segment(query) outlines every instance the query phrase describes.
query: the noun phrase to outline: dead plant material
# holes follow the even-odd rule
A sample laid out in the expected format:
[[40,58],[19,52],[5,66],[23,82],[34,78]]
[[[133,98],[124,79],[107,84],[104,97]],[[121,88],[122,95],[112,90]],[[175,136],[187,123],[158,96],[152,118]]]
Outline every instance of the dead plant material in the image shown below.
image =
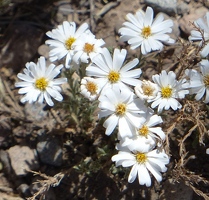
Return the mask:
[[[202,191],[198,189],[198,186],[201,181],[204,185],[209,185],[209,181],[207,180],[199,174],[195,174],[194,172],[188,170],[186,166],[189,160],[194,159],[197,157],[194,155],[189,155],[189,153],[187,149],[186,148],[186,140],[194,133],[198,133],[199,139],[199,144],[204,144],[204,138],[206,133],[207,135],[207,130],[204,124],[204,120],[206,116],[206,113],[203,108],[204,105],[200,102],[186,100],[184,105],[175,123],[170,126],[167,131],[173,131],[176,126],[177,122],[184,122],[182,121],[192,122],[192,126],[189,129],[178,142],[179,148],[179,156],[180,158],[176,164],[173,171],[172,175],[176,183],[177,181],[183,180],[187,186],[191,187],[196,194],[202,197],[207,200],[209,200],[209,196]],[[167,145],[167,149],[169,149],[168,147]]]
[[187,186],[191,187],[196,194],[202,197],[206,200],[209,200],[209,196],[202,191],[198,189],[198,186],[200,182],[201,182],[206,185],[209,185],[209,181],[199,175],[193,174],[195,173],[188,170],[187,170],[185,166],[188,161],[188,160],[193,159],[195,158],[191,156],[190,157],[186,159],[187,153],[184,153],[184,155],[182,155],[180,160],[179,161],[176,165],[173,171],[173,174],[174,182],[178,182],[181,180],[183,180]]
[[62,180],[64,176],[64,174],[63,173],[59,173],[53,176],[54,177],[48,176],[47,175],[40,172],[33,171],[29,171],[32,172],[35,176],[37,175],[44,180],[38,180],[38,181],[33,183],[33,184],[37,184],[37,183],[41,185],[41,186],[38,192],[37,192],[31,197],[27,198],[27,200],[35,200],[36,198],[36,197],[40,196],[39,199],[44,199],[45,194],[49,189],[51,187],[57,187],[60,183]]
[[176,56],[177,60],[176,62],[178,63],[177,67],[176,67],[175,71],[177,78],[182,78],[186,69],[190,69],[194,68],[195,64],[196,65],[199,61],[200,63],[201,57],[196,55],[199,55],[200,49],[198,46],[194,46],[192,43],[186,42],[182,39],[179,39],[180,49],[181,47],[180,52],[178,56]]
[[99,19],[110,10],[115,7],[119,5],[121,0],[117,0],[116,2],[110,2],[105,5],[101,10],[96,13],[95,18],[97,21]]

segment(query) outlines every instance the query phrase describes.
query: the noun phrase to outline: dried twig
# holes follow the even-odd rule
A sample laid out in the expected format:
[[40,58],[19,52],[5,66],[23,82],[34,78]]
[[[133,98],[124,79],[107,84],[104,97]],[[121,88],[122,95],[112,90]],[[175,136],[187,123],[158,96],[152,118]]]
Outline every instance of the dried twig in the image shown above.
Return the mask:
[[105,5],[101,10],[96,13],[95,18],[97,20],[100,18],[110,10],[115,7],[119,5],[121,0],[116,1],[118,2],[111,2]]
[[64,174],[63,173],[59,173],[52,177],[51,176],[47,176],[47,175],[40,172],[33,171],[29,171],[31,172],[35,175],[39,175],[40,177],[44,179],[45,180],[39,180],[35,182],[34,183],[34,184],[38,183],[42,186],[41,187],[38,192],[37,192],[31,197],[27,198],[27,200],[35,200],[37,196],[39,196],[40,195],[42,199],[44,196],[46,191],[48,191],[50,187],[55,187],[59,185],[64,176]]
[[209,196],[208,196],[200,190],[195,187],[194,186],[190,184],[189,186],[190,186],[197,195],[203,197],[205,200],[209,200]]
[[94,32],[95,30],[94,14],[94,8],[95,10],[94,1],[95,0],[89,0],[90,4],[90,23],[91,31]]

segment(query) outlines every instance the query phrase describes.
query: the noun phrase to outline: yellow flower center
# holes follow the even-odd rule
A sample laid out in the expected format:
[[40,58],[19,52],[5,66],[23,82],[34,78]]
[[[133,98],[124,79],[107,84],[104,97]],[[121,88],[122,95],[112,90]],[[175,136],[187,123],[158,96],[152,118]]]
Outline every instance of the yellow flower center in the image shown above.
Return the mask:
[[88,54],[92,52],[93,52],[94,48],[94,45],[87,43],[85,43],[83,50],[85,52]]
[[161,88],[161,94],[163,98],[170,98],[172,95],[172,88],[170,86],[166,86],[166,87]]
[[47,82],[46,78],[43,77],[38,79],[35,81],[35,87],[40,90],[43,91],[45,91],[48,85],[48,80]]
[[142,88],[144,94],[148,96],[154,95],[153,94],[154,90],[154,88],[149,85],[145,84],[142,84],[141,88]]
[[96,94],[97,88],[98,88],[96,84],[93,82],[89,82],[91,81],[87,82],[86,87],[86,88],[91,94],[92,95]]
[[144,27],[142,30],[141,34],[144,38],[148,38],[151,34],[151,30],[150,26],[146,26],[148,27]]
[[122,103],[119,103],[116,107],[116,111],[115,112],[117,116],[121,116],[125,114],[126,110],[126,104]]
[[119,72],[114,71],[110,71],[108,75],[108,78],[109,82],[113,83],[111,84],[118,82],[119,78],[120,80],[120,76]]
[[203,81],[206,87],[209,87],[209,74],[208,74],[203,77]]
[[145,125],[143,125],[138,131],[140,135],[147,137],[146,136],[148,135],[149,131],[148,127]]
[[136,153],[136,156],[135,154],[137,162],[140,164],[142,164],[146,162],[147,158],[146,154],[142,153],[138,153],[140,152]]
[[68,38],[65,42],[65,45],[67,49],[67,50],[71,50],[72,49],[72,45],[75,41],[76,39],[73,37]]

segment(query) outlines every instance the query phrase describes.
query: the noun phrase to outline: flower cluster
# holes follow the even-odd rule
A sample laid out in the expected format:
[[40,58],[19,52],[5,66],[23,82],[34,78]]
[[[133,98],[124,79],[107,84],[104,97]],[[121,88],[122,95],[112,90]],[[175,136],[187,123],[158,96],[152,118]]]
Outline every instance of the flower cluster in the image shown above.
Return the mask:
[[46,33],[47,36],[51,38],[51,39],[46,41],[46,45],[47,43],[49,45],[51,49],[49,53],[50,59],[52,62],[56,60],[60,60],[65,57],[65,66],[66,68],[70,68],[72,66],[79,65],[80,63],[81,62],[88,63],[90,58],[91,60],[95,55],[99,54],[101,50],[101,46],[102,46],[106,43],[101,39],[96,39],[94,34],[92,34],[90,30],[88,28],[88,24],[86,23],[82,24],[76,31],[76,26],[75,22],[70,22],[64,21],[62,25],[60,25],[55,29]]
[[[62,25],[60,25],[55,29],[46,33],[46,35],[51,38],[45,42],[50,46],[50,50],[49,54],[51,63],[57,60],[65,59],[65,67],[68,68],[71,66],[77,67],[80,63],[80,62],[87,63],[98,54],[102,51],[101,46],[106,43],[101,39],[95,39],[95,37],[88,28],[88,24],[86,23],[82,24],[76,31],[76,26],[75,22],[70,22],[64,21]],[[42,104],[45,98],[47,105],[53,106],[54,104],[51,99],[51,97],[58,101],[64,100],[60,93],[61,89],[60,85],[68,81],[66,78],[62,78],[53,80],[53,79],[60,74],[63,64],[56,67],[53,63],[46,67],[46,62],[44,57],[41,57],[37,64],[31,62],[26,64],[26,69],[24,69],[24,74],[20,73],[18,75],[19,80],[20,78],[24,82],[19,82],[14,85],[17,87],[23,87],[19,90],[19,94],[26,94],[21,100],[22,104],[27,101],[30,103],[37,101]],[[88,96],[90,99],[95,93],[100,91],[97,89],[93,88],[95,83],[92,83],[88,78],[88,81],[83,80],[82,83],[87,84],[89,90],[95,90],[89,96],[89,92],[84,89],[82,89],[83,94]]]
[[[99,119],[104,118],[105,135],[116,134],[119,142],[116,146],[118,153],[111,158],[117,166],[132,167],[127,181],[131,183],[138,177],[139,185],[151,186],[151,173],[159,183],[162,179],[162,172],[166,171],[166,166],[169,162],[169,156],[164,152],[163,146],[166,136],[160,125],[164,121],[160,115],[164,110],[171,109],[175,111],[182,108],[181,99],[184,99],[187,94],[196,94],[195,99],[200,100],[206,93],[204,102],[209,103],[209,60],[202,60],[200,63],[200,70],[188,69],[184,72],[187,78],[177,78],[175,72],[162,70],[161,73],[153,75],[151,80],[141,80],[140,77],[143,72],[139,67],[139,59],[135,58],[130,61],[126,61],[127,50],[115,48],[112,55],[107,48],[103,47],[104,43],[103,39],[96,39],[94,34],[88,29],[88,25],[84,23],[76,31],[76,23],[66,21],[55,29],[46,33],[51,39],[46,41],[50,48],[49,56],[51,61],[64,60],[65,64],[65,68],[79,67],[80,63],[87,63],[86,71],[86,76],[81,80],[80,93],[91,101],[98,100]],[[126,16],[128,21],[124,22],[123,26],[119,31],[121,41],[127,41],[133,49],[141,47],[141,54],[147,54],[153,51],[161,51],[163,48],[163,44],[171,44],[175,41],[168,35],[172,30],[173,21],[169,19],[165,20],[161,14],[154,19],[154,13],[152,7],[147,7],[145,12],[141,10],[137,11],[135,15],[129,14]],[[30,103],[37,101],[42,104],[45,98],[47,105],[54,106],[51,97],[58,101],[62,101],[61,89],[60,85],[66,82],[66,78],[54,78],[60,74],[63,65],[56,66],[51,63],[47,68],[44,57],[40,57],[37,64],[31,62],[26,64],[26,68],[23,72],[18,74],[18,78],[23,81],[16,83],[16,87],[21,87],[19,93],[24,95],[21,100],[23,103],[27,101]],[[194,23],[198,28],[203,30],[204,35],[195,30],[191,32],[190,40],[196,40],[207,41],[209,37],[209,13],[206,14],[207,24],[205,24],[201,18]],[[205,57],[209,52],[209,48],[207,44],[201,51],[201,55]]]

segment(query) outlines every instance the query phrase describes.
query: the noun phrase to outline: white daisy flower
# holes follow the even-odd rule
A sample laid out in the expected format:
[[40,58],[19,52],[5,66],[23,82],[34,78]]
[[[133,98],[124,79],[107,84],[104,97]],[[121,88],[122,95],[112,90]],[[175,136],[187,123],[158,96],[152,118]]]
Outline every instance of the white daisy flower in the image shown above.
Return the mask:
[[203,48],[200,53],[202,57],[206,57],[209,53],[209,42],[208,44],[209,38],[209,13],[208,11],[204,17],[205,18],[199,18],[198,20],[194,21],[195,26],[199,29],[200,29],[200,31],[196,30],[192,30],[190,35],[189,38],[190,41],[197,41],[201,40],[199,46],[202,46],[203,42],[203,41],[207,42],[205,46]]
[[112,90],[106,89],[105,92],[100,95],[99,100],[100,102],[98,107],[100,108],[99,117],[100,118],[104,117],[108,117],[105,121],[103,125],[106,129],[105,133],[106,135],[110,135],[118,124],[119,134],[121,139],[127,136],[130,137],[133,135],[132,131],[133,131],[138,122],[138,118],[140,118],[140,113],[144,113],[146,111],[146,107],[144,105],[143,101],[135,96],[133,92],[124,88],[124,89],[120,90],[118,89]]
[[156,145],[156,141],[154,140],[150,137],[146,137],[139,135],[135,136],[135,135],[131,137],[118,138],[120,141],[120,145],[123,147],[127,146],[131,151],[135,151],[136,147],[137,149],[139,145],[141,149],[144,152],[149,151],[149,149],[154,148]]
[[140,61],[136,58],[126,64],[124,64],[127,52],[125,49],[119,50],[120,49],[115,49],[113,54],[113,58],[112,58],[110,53],[107,48],[103,48],[102,52],[103,53],[96,56],[92,59],[92,64],[89,65],[86,69],[86,73],[88,76],[92,76],[99,80],[100,83],[103,90],[107,88],[129,88],[126,84],[133,86],[135,86],[141,81],[136,79],[137,77],[138,79],[141,73],[141,69],[137,69],[131,70],[130,69],[134,68],[139,62]]
[[122,147],[127,147],[131,152],[136,151],[137,148],[138,150],[140,146],[140,151],[144,152],[148,152],[151,149],[155,148],[156,144],[155,140],[154,140],[150,137],[146,137],[138,135],[136,138],[135,136],[131,138],[127,137],[119,139],[120,143],[118,144]]
[[116,162],[116,167],[121,165],[124,167],[132,167],[128,178],[128,182],[132,184],[136,178],[138,174],[138,180],[140,185],[146,185],[147,187],[151,186],[151,180],[150,173],[154,176],[157,181],[160,182],[162,181],[162,176],[160,172],[164,172],[168,169],[165,165],[169,163],[169,159],[167,155],[165,154],[163,150],[161,151],[154,149],[155,150],[150,149],[149,151],[143,151],[144,147],[145,146],[138,145],[138,148],[134,150],[127,147],[122,147],[121,145],[117,145],[117,149],[119,150],[118,154],[117,154],[112,157],[112,161]]
[[53,106],[54,104],[51,98],[52,96],[55,100],[60,101],[64,100],[63,99],[62,95],[60,93],[62,88],[58,85],[64,84],[63,83],[67,82],[67,78],[59,78],[55,79],[55,77],[59,75],[63,66],[64,65],[60,65],[56,67],[54,64],[50,64],[47,68],[46,66],[46,62],[44,57],[40,57],[37,63],[37,64],[30,62],[26,63],[26,68],[22,71],[25,73],[18,73],[17,77],[23,81],[15,83],[16,88],[17,87],[21,87],[23,88],[19,89],[19,94],[25,94],[21,100],[22,104],[28,101],[30,103],[37,101],[40,103],[43,103],[44,99],[48,105]]
[[182,106],[176,99],[181,99],[185,97],[185,95],[189,93],[189,91],[184,88],[183,89],[183,85],[186,81],[186,79],[182,79],[179,81],[176,80],[176,75],[175,73],[171,71],[167,74],[168,73],[164,70],[163,70],[160,75],[153,75],[152,78],[154,82],[158,85],[159,90],[156,98],[149,101],[148,102],[154,101],[153,102],[151,105],[152,108],[154,108],[158,106],[158,112],[160,112],[164,109],[167,110],[171,107],[174,110],[180,109]]
[[135,94],[140,98],[144,100],[150,100],[154,99],[157,95],[158,91],[158,86],[154,83],[150,82],[152,81],[143,80],[143,81],[139,83],[139,84],[135,86],[134,91],[135,89]]
[[196,100],[200,100],[204,95],[205,94],[206,94],[205,97],[204,102],[207,103],[209,102],[209,61],[207,60],[202,60],[200,63],[200,67],[201,73],[200,73],[195,70],[191,70],[187,69],[185,72],[186,74],[189,78],[188,84],[185,84],[185,86],[189,88],[190,94],[196,94],[195,98]]
[[153,139],[160,138],[163,142],[165,139],[165,133],[163,132],[161,127],[157,127],[155,126],[163,122],[162,118],[156,114],[153,114],[153,111],[150,111],[150,110],[144,114],[142,114],[142,116],[144,120],[137,128],[137,135],[143,136],[146,137],[152,137]]
[[90,32],[91,33],[86,33],[81,36],[79,40],[75,41],[75,46],[74,51],[75,49],[75,54],[73,57],[73,61],[78,64],[81,62],[85,63],[89,63],[89,59],[92,59],[102,51],[102,47],[105,43],[103,39],[96,39],[94,35]]
[[170,37],[167,33],[171,33],[172,31],[171,27],[173,26],[173,21],[169,19],[168,20],[164,20],[164,16],[161,14],[157,15],[157,16],[154,21],[153,18],[153,14],[154,16],[153,10],[151,7],[147,7],[146,12],[142,10],[138,10],[135,15],[134,15],[130,13],[126,15],[126,17],[128,21],[123,23],[124,27],[123,27],[119,29],[119,33],[121,34],[121,41],[127,41],[131,45],[131,49],[135,49],[140,46],[141,46],[141,51],[144,55],[152,51],[158,50],[162,50],[163,48],[163,44],[161,43],[174,43],[174,40],[170,38]]
[[94,79],[90,77],[84,77],[81,81],[81,94],[85,97],[89,99],[91,101],[96,100],[100,92],[101,88],[98,82]]
[[88,24],[86,23],[82,24],[76,31],[76,26],[75,22],[70,22],[64,21],[62,25],[58,25],[58,27],[57,28],[47,32],[46,35],[52,39],[46,41],[45,43],[50,46],[51,49],[49,53],[50,61],[55,62],[53,61],[59,60],[65,57],[65,66],[66,68],[70,68],[70,64],[74,55],[74,44],[77,39],[85,32],[88,30]]
[[203,81],[203,76],[197,71],[193,69],[191,70],[192,69],[187,69],[186,68],[185,73],[188,78],[188,81],[182,86],[189,89],[189,93],[192,94],[196,94],[195,98],[196,100],[200,100],[203,96],[207,90],[205,87],[205,85]]
[[130,138],[126,137],[123,142],[122,146],[130,145],[130,143],[133,147],[133,141],[135,141],[139,140],[139,142],[135,142],[137,146],[137,144],[141,144],[142,138],[144,141],[144,143],[146,143],[150,145],[151,146],[155,145],[157,141],[160,146],[163,143],[161,142],[165,140],[165,133],[163,132],[161,127],[157,127],[155,126],[163,122],[162,118],[159,116],[153,113],[153,110],[149,109],[148,109],[146,113],[142,113],[141,116],[140,120],[135,130],[135,132],[133,132],[133,136]]

